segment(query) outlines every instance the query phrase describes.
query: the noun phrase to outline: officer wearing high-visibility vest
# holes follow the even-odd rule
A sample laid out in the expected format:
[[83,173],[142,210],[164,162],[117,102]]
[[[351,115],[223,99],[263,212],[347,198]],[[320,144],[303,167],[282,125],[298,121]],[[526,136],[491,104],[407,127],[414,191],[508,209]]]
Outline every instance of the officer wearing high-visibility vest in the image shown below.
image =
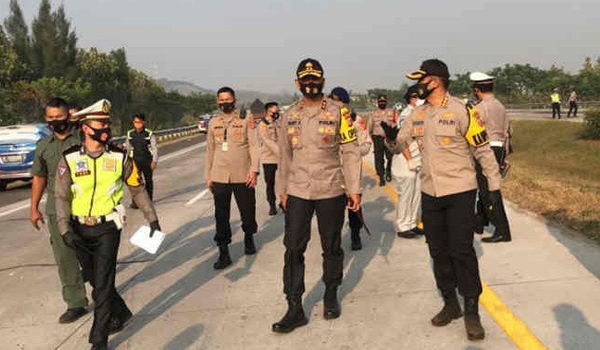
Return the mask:
[[93,323],[89,338],[93,350],[106,350],[108,335],[120,331],[133,315],[115,288],[116,265],[121,231],[125,216],[124,208],[120,203],[123,196],[123,188],[127,186],[151,227],[151,236],[160,227],[154,207],[144,188],[135,163],[121,149],[108,144],[110,137],[110,101],[102,100],[76,114],[82,118],[83,144],[74,146],[64,152],[57,168],[56,181],[56,206],[59,231],[65,243],[75,250],[84,275],[90,282],[93,288],[92,296],[95,304]]
[[[156,168],[158,159],[158,152],[156,138],[152,130],[145,128],[145,115],[140,113],[133,117],[133,126],[135,127],[127,132],[126,143],[126,149],[128,152],[128,156],[134,160],[138,169],[143,175],[146,189],[151,200],[153,199],[153,172]],[[132,202],[130,207],[137,209],[136,203]]]
[[555,119],[557,115],[559,120],[560,118],[561,120],[561,114],[560,109],[561,105],[560,96],[558,89],[559,88],[555,88],[552,93],[550,97],[551,97],[552,107],[552,118]]

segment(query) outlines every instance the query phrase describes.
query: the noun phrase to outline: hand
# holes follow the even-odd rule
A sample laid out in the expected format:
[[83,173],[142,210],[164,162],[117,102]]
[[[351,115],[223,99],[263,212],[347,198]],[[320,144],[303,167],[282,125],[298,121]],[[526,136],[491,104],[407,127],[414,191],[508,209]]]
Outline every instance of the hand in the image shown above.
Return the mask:
[[502,205],[502,199],[501,195],[500,190],[494,190],[496,191],[491,191],[489,192],[489,196],[490,204],[492,208],[489,209],[492,209],[496,208]]
[[212,181],[209,179],[207,179],[206,182],[206,188],[210,190],[212,194],[213,191],[212,186]]
[[246,186],[250,188],[254,188],[256,186],[257,178],[257,173],[256,173],[252,171],[248,173],[246,180]]
[[61,236],[66,246],[70,247],[72,249],[77,250],[84,243],[82,238],[74,233],[74,232],[69,230]]
[[151,230],[150,233],[150,237],[154,237],[153,236],[156,230],[157,231],[162,231],[158,220],[151,222],[150,225]]
[[30,219],[33,226],[38,230],[40,230],[39,223],[40,222],[45,225],[45,221],[42,213],[36,208],[32,208],[30,212]]
[[157,166],[157,162],[153,161],[150,166],[153,171],[155,170]]
[[361,206],[361,195],[359,194],[349,194],[347,204],[347,208],[350,210],[355,212],[359,210]]
[[287,194],[283,194],[282,193],[281,198],[280,206],[283,211],[287,210],[287,202],[288,196]]
[[391,141],[396,141],[397,136],[399,132],[399,128],[397,126],[393,126],[393,127],[382,121],[380,124],[382,128],[383,129],[387,139]]
[[420,166],[416,164],[416,162],[412,159],[414,158],[409,158],[411,159],[407,159],[408,170],[412,171],[416,172],[420,170]]

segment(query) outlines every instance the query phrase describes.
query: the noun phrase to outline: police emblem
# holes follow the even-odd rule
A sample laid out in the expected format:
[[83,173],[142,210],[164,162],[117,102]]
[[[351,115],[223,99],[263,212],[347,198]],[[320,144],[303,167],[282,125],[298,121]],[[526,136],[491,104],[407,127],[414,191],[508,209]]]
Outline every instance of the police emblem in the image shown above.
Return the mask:
[[112,158],[107,158],[103,160],[103,164],[102,167],[103,171],[111,172],[115,172],[116,170],[116,160]]
[[92,173],[89,169],[88,164],[86,160],[80,160],[75,163],[75,176],[77,177],[89,175]]

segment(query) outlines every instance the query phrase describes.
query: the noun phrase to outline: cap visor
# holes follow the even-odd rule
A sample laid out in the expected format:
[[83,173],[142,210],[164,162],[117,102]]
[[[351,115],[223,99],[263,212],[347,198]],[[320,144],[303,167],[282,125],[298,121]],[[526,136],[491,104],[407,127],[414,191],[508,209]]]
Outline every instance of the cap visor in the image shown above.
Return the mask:
[[309,70],[311,71],[303,71],[299,73],[298,74],[298,78],[301,79],[308,76],[312,76],[315,77],[320,78],[323,76],[322,72],[314,70]]
[[409,79],[414,80],[418,80],[426,76],[426,72],[422,71],[423,70],[419,70],[417,71],[412,73],[406,74],[406,77]]

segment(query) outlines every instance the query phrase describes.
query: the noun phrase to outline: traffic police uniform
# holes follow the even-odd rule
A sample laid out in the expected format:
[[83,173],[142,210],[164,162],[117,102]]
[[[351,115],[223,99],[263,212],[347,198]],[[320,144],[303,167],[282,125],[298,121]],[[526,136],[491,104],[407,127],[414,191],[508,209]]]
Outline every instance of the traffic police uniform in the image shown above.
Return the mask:
[[270,215],[275,215],[277,212],[276,205],[275,182],[279,156],[278,140],[279,128],[279,122],[270,117],[266,116],[259,122],[258,134],[261,146],[260,160],[263,166],[265,177],[267,199],[270,206]]
[[[337,288],[342,283],[344,253],[341,247],[341,233],[347,199],[346,194],[361,194],[360,173],[360,152],[355,129],[348,113],[343,117],[340,110],[340,104],[317,93],[309,105],[306,97],[288,109],[282,117],[279,144],[280,153],[278,183],[280,193],[287,195],[285,222],[284,291],[288,301],[288,311],[281,321],[272,325],[275,332],[288,332],[299,326],[307,323],[301,304],[301,297],[305,290],[304,279],[304,255],[310,236],[312,216],[316,213],[323,254],[323,281],[326,286],[324,315],[326,319],[339,317],[339,307],[336,294]],[[297,71],[298,80],[302,86],[304,78],[323,79],[323,70],[318,60],[306,59],[299,64]],[[322,91],[324,79],[321,83],[309,83],[302,89]]]
[[[108,335],[121,329],[133,315],[115,288],[116,265],[121,232],[124,218],[124,208],[120,203],[123,196],[123,187],[127,186],[153,230],[160,229],[156,213],[141,180],[134,162],[119,148],[109,145],[105,146],[102,151],[93,153],[86,149],[85,145],[76,145],[65,151],[57,167],[56,184],[56,204],[59,231],[66,243],[74,246],[85,277],[89,280],[93,288],[92,296],[95,304],[93,323],[89,338],[90,343],[94,344],[93,349],[106,349]],[[106,100],[102,100],[77,113],[84,118],[84,123],[89,120],[109,120],[110,103]]]
[[88,304],[84,283],[75,251],[71,248],[65,245],[58,228],[57,221],[55,194],[56,169],[64,151],[69,148],[80,144],[78,139],[74,134],[69,134],[65,139],[61,140],[54,135],[54,133],[43,139],[37,144],[33,161],[32,172],[33,175],[46,178],[47,182],[46,187],[47,199],[46,201],[45,212],[48,222],[48,227],[50,234],[50,240],[62,287],[62,296],[68,308],[73,310],[83,308]]
[[143,174],[145,186],[151,200],[153,199],[153,171],[150,164],[158,162],[158,151],[156,139],[152,130],[145,128],[140,132],[136,131],[136,129],[132,129],[127,132],[126,143],[126,147],[129,157],[134,160],[139,171]]
[[560,118],[561,120],[561,116],[560,107],[561,107],[560,94],[558,93],[558,89],[554,89],[554,91],[551,95],[552,109],[552,118],[555,119],[557,115],[559,120]]
[[[505,144],[508,133],[508,128],[509,124],[505,109],[501,102],[497,100],[490,90],[474,107],[484,122],[491,146],[500,169],[505,168],[506,144]],[[490,203],[488,186],[488,182],[482,171],[481,165],[476,161],[477,178],[479,193],[479,197],[477,202],[476,233],[483,233],[483,227],[490,221],[495,225],[494,236],[482,239],[483,242],[491,242],[510,241],[511,237],[510,228],[503,203],[494,207]],[[470,76],[474,88],[493,84],[493,77],[481,72],[474,72]]]
[[234,195],[242,221],[242,229],[245,234],[245,254],[255,254],[253,236],[257,231],[255,189],[246,185],[247,176],[251,172],[259,173],[259,159],[256,130],[252,128],[250,118],[241,119],[238,113],[235,109],[231,114],[222,113],[210,120],[207,135],[207,145],[205,165],[205,178],[211,180],[215,207],[216,233],[214,239],[220,250],[219,260],[215,264],[215,269],[222,269],[231,264],[228,247],[231,242],[232,234],[230,223],[231,195]]
[[[368,133],[371,137],[373,141],[375,163],[376,171],[380,179],[380,186],[384,185],[386,180],[391,182],[391,175],[393,159],[393,154],[385,146],[385,134],[381,126],[381,122],[383,122],[390,126],[396,126],[398,118],[397,111],[386,107],[385,109],[378,108],[372,112],[367,124],[368,129]],[[387,102],[387,99],[382,97],[377,102]]]

